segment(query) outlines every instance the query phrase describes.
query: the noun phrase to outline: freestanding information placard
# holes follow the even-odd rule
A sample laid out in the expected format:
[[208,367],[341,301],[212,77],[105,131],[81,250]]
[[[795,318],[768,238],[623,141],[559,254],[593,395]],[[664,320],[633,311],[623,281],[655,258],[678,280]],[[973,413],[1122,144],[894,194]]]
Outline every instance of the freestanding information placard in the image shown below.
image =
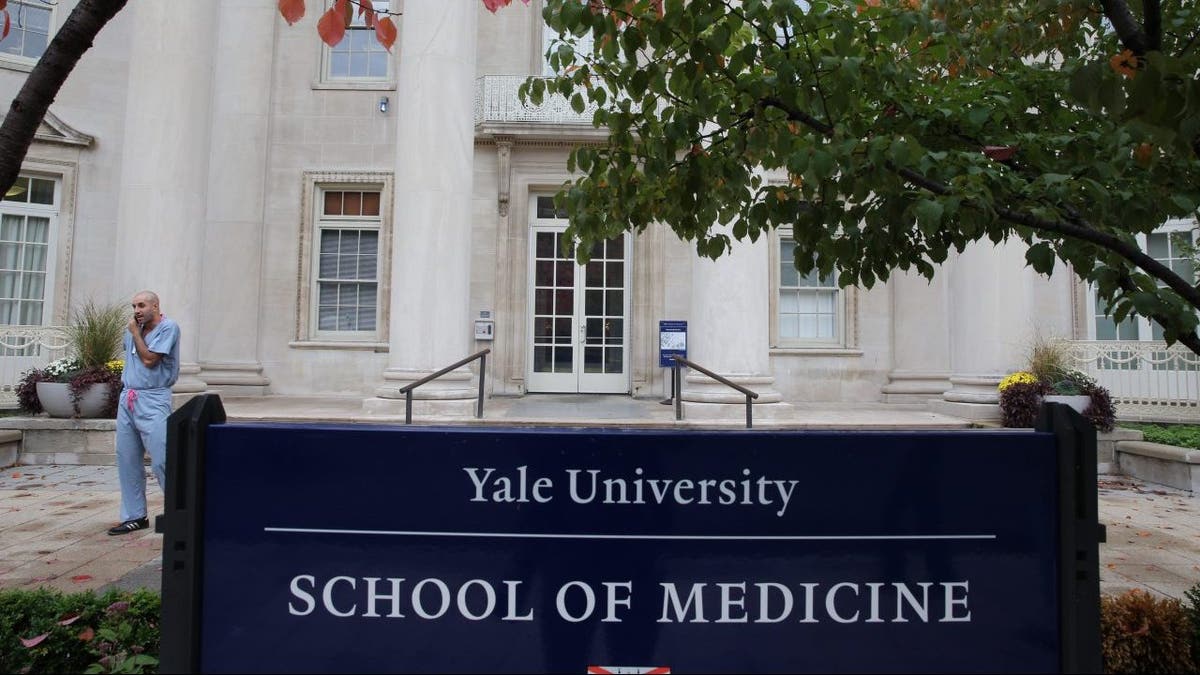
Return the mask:
[[163,670],[217,672],[584,672],[589,669],[656,668],[677,672],[919,671],[929,672],[1098,670],[1098,626],[1085,625],[1097,595],[1094,444],[1090,488],[1063,490],[1059,472],[1086,470],[1071,423],[1063,411],[1053,432],[746,432],[459,428],[204,423],[196,409],[220,410],[209,399],[175,414],[197,423],[174,425],[164,548]]

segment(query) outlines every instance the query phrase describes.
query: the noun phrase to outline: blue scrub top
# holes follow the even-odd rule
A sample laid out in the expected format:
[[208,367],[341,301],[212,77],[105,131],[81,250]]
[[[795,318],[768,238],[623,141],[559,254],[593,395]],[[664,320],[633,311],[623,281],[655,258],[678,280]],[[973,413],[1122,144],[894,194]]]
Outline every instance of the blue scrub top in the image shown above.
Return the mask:
[[159,322],[144,338],[148,349],[163,356],[160,362],[155,368],[147,368],[142,362],[136,351],[132,335],[127,331],[124,336],[125,362],[122,377],[123,388],[140,390],[162,388],[169,388],[175,384],[179,375],[179,346],[180,330],[178,324],[162,315]]

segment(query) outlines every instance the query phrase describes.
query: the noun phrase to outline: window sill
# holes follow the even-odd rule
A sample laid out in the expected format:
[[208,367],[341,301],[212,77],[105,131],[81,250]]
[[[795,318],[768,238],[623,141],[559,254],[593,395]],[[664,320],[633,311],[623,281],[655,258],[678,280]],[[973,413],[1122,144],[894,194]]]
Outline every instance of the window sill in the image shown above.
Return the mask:
[[315,340],[303,340],[301,341],[292,341],[288,343],[289,348],[298,349],[331,350],[370,351],[378,353],[387,353],[390,345],[386,342]]
[[789,346],[785,347],[771,347],[768,353],[773,356],[826,356],[849,357],[859,357],[863,356],[863,350],[857,349],[828,346],[814,346],[810,347],[794,346]]
[[10,57],[0,56],[0,69],[13,70],[27,73],[32,71],[37,61],[33,60],[18,59],[14,57]]
[[350,90],[373,91],[396,91],[396,85],[394,81],[363,81],[348,80],[344,81],[314,81],[310,87],[314,90]]

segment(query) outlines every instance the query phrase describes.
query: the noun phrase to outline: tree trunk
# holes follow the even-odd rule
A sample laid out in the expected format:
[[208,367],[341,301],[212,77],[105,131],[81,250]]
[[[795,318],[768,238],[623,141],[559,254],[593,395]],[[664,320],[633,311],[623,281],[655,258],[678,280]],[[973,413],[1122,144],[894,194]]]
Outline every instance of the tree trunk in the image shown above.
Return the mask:
[[15,181],[34,135],[48,108],[82,55],[92,46],[95,36],[126,4],[128,0],[81,0],[58,31],[30,73],[21,89],[12,102],[9,111],[0,127],[0,194],[6,193]]

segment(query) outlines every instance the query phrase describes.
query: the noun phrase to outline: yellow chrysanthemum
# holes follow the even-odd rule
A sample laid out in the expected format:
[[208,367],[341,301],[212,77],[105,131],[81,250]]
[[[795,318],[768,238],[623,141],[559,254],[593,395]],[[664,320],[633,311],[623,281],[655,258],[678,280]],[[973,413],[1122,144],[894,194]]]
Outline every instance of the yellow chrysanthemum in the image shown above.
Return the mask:
[[1004,378],[998,385],[998,389],[1002,392],[1010,386],[1014,384],[1035,384],[1038,380],[1032,373],[1025,371],[1019,371],[1011,374]]
[[105,366],[110,372],[116,373],[120,373],[123,371],[124,361],[119,359],[117,360],[111,360],[106,363]]

